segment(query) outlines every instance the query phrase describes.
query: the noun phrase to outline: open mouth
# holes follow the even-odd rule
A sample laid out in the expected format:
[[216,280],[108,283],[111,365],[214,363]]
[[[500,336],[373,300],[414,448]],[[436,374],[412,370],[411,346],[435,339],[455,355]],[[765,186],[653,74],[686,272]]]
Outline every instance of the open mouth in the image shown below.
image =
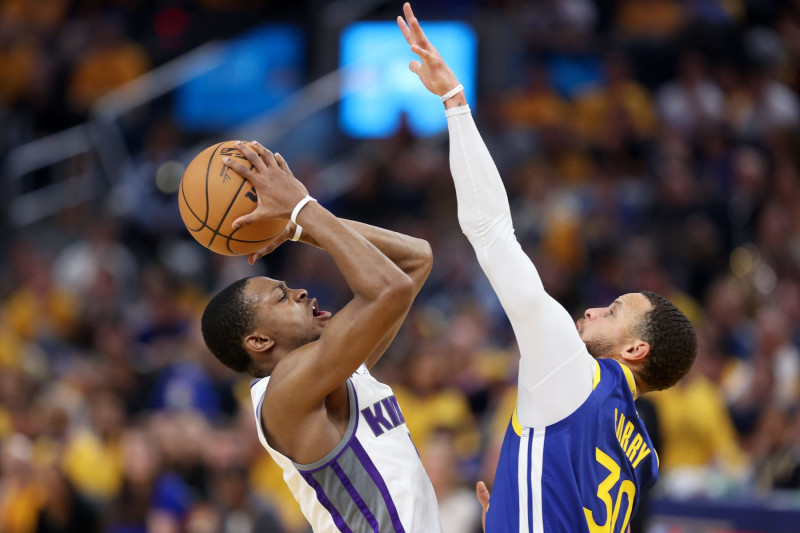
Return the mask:
[[331,312],[321,310],[316,300],[313,300],[311,306],[312,316],[315,318],[327,318],[331,316]]

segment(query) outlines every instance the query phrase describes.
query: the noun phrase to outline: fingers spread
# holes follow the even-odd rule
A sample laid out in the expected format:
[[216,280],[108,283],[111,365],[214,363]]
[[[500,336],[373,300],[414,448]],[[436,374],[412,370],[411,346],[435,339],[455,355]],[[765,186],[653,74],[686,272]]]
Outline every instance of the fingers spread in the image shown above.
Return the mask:
[[271,166],[276,164],[274,156],[272,152],[256,141],[252,141],[253,146],[257,150],[259,155],[264,161],[267,166]]
[[254,173],[252,172],[253,166],[247,166],[229,157],[223,158],[223,163],[232,169],[238,174],[244,178],[252,181],[255,177]]
[[251,145],[253,149],[258,155],[264,164],[268,167],[270,166],[270,161],[267,155],[267,149],[261,145],[256,141],[251,141]]
[[404,19],[400,15],[397,18],[397,23],[404,37],[409,44],[412,44],[411,33],[409,28]]
[[244,143],[240,141],[236,141],[235,145],[238,150],[242,153],[253,166],[259,170],[266,170],[266,166],[259,156],[257,152],[255,152],[253,148]]
[[291,173],[291,171],[288,165],[288,164],[281,154],[280,154],[276,152],[275,155],[275,160],[276,160],[279,167],[286,172]]
[[436,58],[435,54],[427,50],[426,50],[415,44],[411,44],[411,50],[423,59],[430,62],[435,60]]
[[404,10],[405,18],[408,24],[412,36],[417,43],[423,47],[427,47],[429,43],[418,21],[413,12],[409,3],[405,3],[404,6]]

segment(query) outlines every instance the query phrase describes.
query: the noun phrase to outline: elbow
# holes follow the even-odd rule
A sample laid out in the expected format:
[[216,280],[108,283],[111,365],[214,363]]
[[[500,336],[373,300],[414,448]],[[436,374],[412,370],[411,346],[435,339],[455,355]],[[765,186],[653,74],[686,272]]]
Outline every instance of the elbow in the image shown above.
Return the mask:
[[419,239],[419,247],[418,256],[420,264],[419,270],[421,271],[423,280],[427,278],[431,271],[433,266],[433,253],[431,245],[427,241]]
[[415,284],[408,275],[398,272],[400,274],[392,277],[385,286],[380,298],[382,302],[381,307],[386,313],[401,315],[407,311],[413,301],[415,294]]

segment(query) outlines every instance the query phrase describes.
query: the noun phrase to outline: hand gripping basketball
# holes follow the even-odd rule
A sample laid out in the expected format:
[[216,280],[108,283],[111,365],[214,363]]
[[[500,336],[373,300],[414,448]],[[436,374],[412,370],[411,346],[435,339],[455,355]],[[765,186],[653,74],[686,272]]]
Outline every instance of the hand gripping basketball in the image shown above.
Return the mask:
[[285,161],[282,157],[280,165],[273,153],[255,141],[251,142],[252,148],[241,141],[236,141],[236,147],[247,159],[252,164],[250,168],[234,159],[228,157],[224,158],[223,162],[241,176],[249,181],[254,188],[257,196],[257,206],[255,210],[234,220],[232,225],[234,229],[259,221],[269,219],[289,219],[295,205],[308,194],[305,186],[295,178]]

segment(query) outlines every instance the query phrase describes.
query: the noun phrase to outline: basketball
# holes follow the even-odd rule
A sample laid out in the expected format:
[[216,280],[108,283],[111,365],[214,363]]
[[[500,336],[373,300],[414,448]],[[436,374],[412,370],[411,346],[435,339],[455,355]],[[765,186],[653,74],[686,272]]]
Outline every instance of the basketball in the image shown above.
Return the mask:
[[179,189],[179,206],[182,220],[195,240],[212,251],[225,255],[247,255],[259,251],[285,228],[287,220],[270,219],[233,229],[232,224],[237,218],[253,211],[257,205],[256,191],[249,182],[223,163],[223,157],[236,157],[249,165],[244,155],[235,148],[234,141],[226,141],[206,148],[191,161],[182,178]]

